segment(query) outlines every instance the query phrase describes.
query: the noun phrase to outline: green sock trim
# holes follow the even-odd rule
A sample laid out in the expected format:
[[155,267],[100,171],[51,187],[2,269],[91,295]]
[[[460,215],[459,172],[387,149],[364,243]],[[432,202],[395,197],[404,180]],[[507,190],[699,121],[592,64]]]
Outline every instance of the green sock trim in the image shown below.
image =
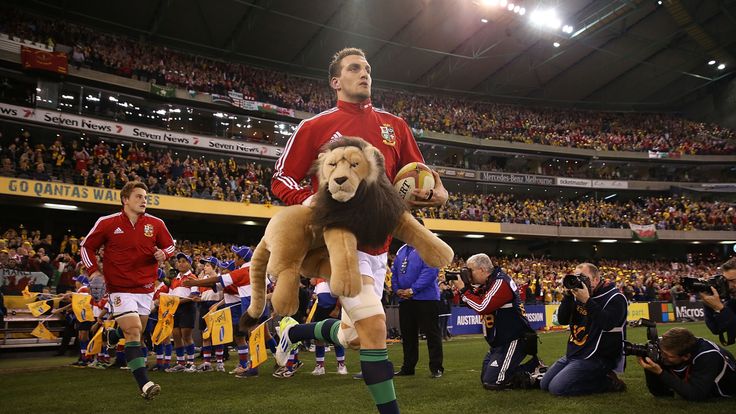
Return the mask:
[[370,392],[377,406],[378,405],[388,403],[396,400],[396,396],[395,391],[394,384],[392,379],[368,386]]
[[324,338],[321,333],[323,325],[324,325],[325,321],[320,321],[315,324],[314,331],[315,339],[320,341],[324,341]]
[[125,342],[125,347],[140,347],[140,342],[136,341]]
[[132,360],[133,361],[128,361],[128,366],[132,372],[133,371],[134,371],[140,368],[141,368],[145,367],[146,363],[145,359],[143,357],[139,357]]
[[360,362],[377,362],[384,361],[388,359],[388,352],[386,348],[382,350],[360,350]]
[[333,324],[330,330],[330,339],[332,343],[337,345],[340,344],[338,336],[339,326],[340,328],[340,323],[338,322]]

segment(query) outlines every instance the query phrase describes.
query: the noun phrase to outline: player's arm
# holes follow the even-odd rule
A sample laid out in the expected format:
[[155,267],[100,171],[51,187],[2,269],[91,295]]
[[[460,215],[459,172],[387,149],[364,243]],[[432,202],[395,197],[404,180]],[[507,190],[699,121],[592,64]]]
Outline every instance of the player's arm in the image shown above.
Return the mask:
[[305,178],[318,154],[318,148],[314,148],[310,135],[311,125],[302,121],[290,138],[286,145],[283,153],[275,164],[275,171],[271,183],[271,192],[287,205],[303,204],[312,194],[311,188],[301,187],[299,183]]
[[156,243],[157,249],[154,256],[158,262],[161,262],[175,255],[175,244],[171,235],[163,221],[160,221],[161,231],[156,232]]
[[469,289],[463,294],[462,299],[472,309],[481,315],[490,314],[512,300],[513,300],[513,292],[508,284],[498,278],[493,284],[485,295],[478,295]]
[[83,263],[91,279],[103,275],[99,270],[99,265],[96,258],[96,253],[102,245],[104,245],[107,240],[107,233],[105,229],[105,224],[100,217],[80,245],[80,253]]
[[[417,189],[413,190],[416,200],[408,201],[410,208],[437,207],[444,205],[449,198],[449,193],[445,188],[438,173],[432,169],[435,185],[431,190],[425,190]],[[405,121],[400,120],[401,128],[401,133],[399,137],[400,153],[400,159],[399,168],[411,162],[419,162],[424,163],[424,159],[413,136],[413,133]]]
[[202,279],[187,279],[182,282],[182,285],[186,287],[200,287],[198,286],[212,287],[216,285],[216,284],[222,280],[220,276],[215,277],[211,277]]

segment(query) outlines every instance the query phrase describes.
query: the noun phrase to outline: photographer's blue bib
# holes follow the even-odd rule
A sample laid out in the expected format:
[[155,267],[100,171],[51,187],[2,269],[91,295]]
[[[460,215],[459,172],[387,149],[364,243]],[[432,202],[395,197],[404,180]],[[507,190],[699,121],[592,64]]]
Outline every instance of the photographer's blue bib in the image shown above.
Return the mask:
[[[601,325],[592,323],[583,304],[576,301],[574,305],[578,308],[573,312],[570,327],[570,337],[568,341],[567,352],[567,357],[582,359],[588,359],[595,356],[616,362],[611,368],[618,372],[623,372],[625,361],[625,357],[623,353],[623,342],[626,337],[625,329],[627,320],[625,312],[621,321],[616,321],[617,326],[605,331]],[[626,298],[614,284],[611,283],[602,287],[603,292],[591,297],[589,300],[597,304],[604,310],[615,301],[623,301],[625,310],[627,303]]]

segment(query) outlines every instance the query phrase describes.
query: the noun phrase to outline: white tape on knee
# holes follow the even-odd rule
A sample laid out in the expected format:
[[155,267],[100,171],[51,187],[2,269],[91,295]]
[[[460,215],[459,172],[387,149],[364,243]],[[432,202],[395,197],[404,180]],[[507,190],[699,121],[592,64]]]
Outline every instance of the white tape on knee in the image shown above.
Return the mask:
[[[355,322],[377,315],[384,315],[385,313],[379,297],[378,297],[368,285],[364,285],[359,295],[343,302],[343,311],[346,312],[351,321]],[[345,302],[347,302],[347,306],[345,306]]]

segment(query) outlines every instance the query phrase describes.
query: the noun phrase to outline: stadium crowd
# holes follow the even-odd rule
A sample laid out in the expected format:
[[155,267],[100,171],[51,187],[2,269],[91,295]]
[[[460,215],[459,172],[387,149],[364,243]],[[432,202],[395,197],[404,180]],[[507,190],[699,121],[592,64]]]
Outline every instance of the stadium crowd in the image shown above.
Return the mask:
[[654,224],[660,230],[726,230],[733,231],[736,227],[736,206],[732,203],[718,201],[712,202],[691,200],[686,197],[674,195],[667,197],[649,197],[620,202],[593,199],[573,200],[540,199],[524,198],[504,193],[484,194],[451,193],[447,204],[440,209],[426,208],[421,211],[424,217],[429,218],[527,224],[581,227],[627,228],[629,223],[640,224]]
[[[0,139],[0,175],[44,181],[56,180],[93,187],[119,189],[129,180],[145,181],[152,193],[186,197],[270,205],[280,204],[270,191],[271,167],[232,158],[206,158],[193,155],[181,156],[170,150],[152,150],[145,144],[114,144],[90,137],[70,140],[59,137],[48,146],[35,142],[27,130],[14,138]],[[718,201],[695,201],[684,196],[654,197],[641,198],[627,201],[538,199],[502,193],[484,194],[452,193],[447,204],[440,209],[430,208],[424,209],[422,214],[427,218],[581,227],[627,228],[629,223],[642,224],[655,224],[659,230],[736,230],[736,208],[733,203]]]
[[[69,287],[74,285],[72,278],[85,273],[81,262],[79,244],[83,240],[70,232],[62,235],[43,234],[39,229],[31,229],[21,224],[4,230],[0,239],[0,268],[45,272],[50,279],[47,285],[34,287],[38,292],[43,288]],[[598,264],[603,276],[616,283],[629,300],[640,301],[689,299],[677,282],[683,276],[709,277],[717,273],[718,263],[699,256],[688,263],[657,260],[600,260]],[[554,260],[546,258],[515,258],[501,256],[492,258],[494,263],[504,269],[519,285],[522,299],[531,303],[555,303],[560,300],[563,291],[562,278],[574,268],[577,262],[568,260]],[[213,256],[223,262],[235,259],[235,253],[230,249],[231,243],[181,240],[177,242],[177,249],[191,257],[197,274],[201,272],[203,264],[198,260]],[[463,258],[457,257],[448,269],[456,269],[466,266]],[[395,302],[389,295],[391,276],[387,275],[387,291],[386,304]],[[165,266],[165,274],[176,268],[173,257]],[[444,279],[444,270],[440,275],[440,280]],[[455,303],[459,303],[456,294]]]
[[[672,114],[595,112],[541,108],[533,108],[476,101],[466,98],[412,93],[396,90],[377,90],[373,94],[374,104],[404,118],[416,132],[429,131],[525,143],[614,151],[646,151],[651,150],[689,154],[733,154],[736,148],[734,131],[714,125],[691,121]],[[333,93],[324,81],[304,78],[281,72],[235,63],[229,63],[181,53],[150,43],[110,34],[58,20],[50,20],[7,9],[0,16],[0,31],[9,35],[44,43],[68,53],[72,65],[164,85],[177,86],[195,92],[224,94],[232,90],[249,98],[293,109],[317,113],[333,106]]]

